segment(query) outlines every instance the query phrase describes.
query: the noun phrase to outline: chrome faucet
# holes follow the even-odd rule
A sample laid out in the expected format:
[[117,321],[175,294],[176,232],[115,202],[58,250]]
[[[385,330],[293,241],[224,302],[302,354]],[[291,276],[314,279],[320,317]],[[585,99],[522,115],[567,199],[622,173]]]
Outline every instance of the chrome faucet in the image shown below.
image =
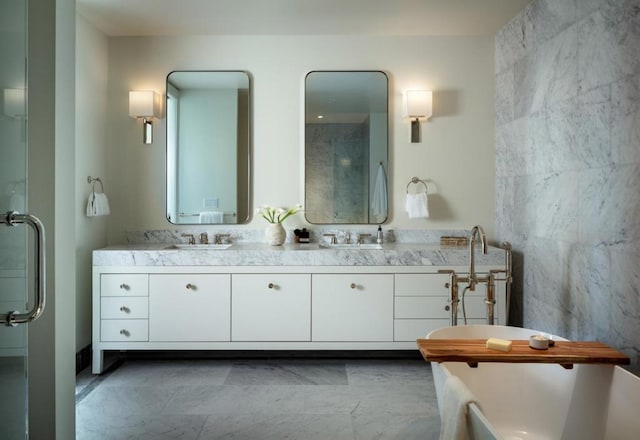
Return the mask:
[[480,238],[482,253],[487,255],[487,248],[486,237],[484,231],[481,226],[477,225],[471,229],[469,240],[470,265],[469,272],[469,282],[468,289],[475,292],[475,288],[478,283],[478,279],[477,275],[475,271],[475,242],[478,236],[479,240]]
[[337,244],[337,239],[335,234],[331,233],[327,233],[322,235],[325,237],[329,237],[330,239],[330,244],[335,245],[333,244]]
[[230,236],[230,234],[215,234],[214,241],[215,244],[224,244],[228,243]]
[[188,238],[188,244],[193,245],[195,245],[196,241],[194,236],[195,235],[191,234],[184,233],[180,235]]

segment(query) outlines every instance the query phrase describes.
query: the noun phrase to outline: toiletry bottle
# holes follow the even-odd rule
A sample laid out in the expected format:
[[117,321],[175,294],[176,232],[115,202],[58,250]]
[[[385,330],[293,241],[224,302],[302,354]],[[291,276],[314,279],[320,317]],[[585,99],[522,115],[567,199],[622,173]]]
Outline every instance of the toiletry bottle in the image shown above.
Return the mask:
[[382,244],[383,242],[383,232],[380,224],[377,231],[377,237],[376,241],[378,244]]

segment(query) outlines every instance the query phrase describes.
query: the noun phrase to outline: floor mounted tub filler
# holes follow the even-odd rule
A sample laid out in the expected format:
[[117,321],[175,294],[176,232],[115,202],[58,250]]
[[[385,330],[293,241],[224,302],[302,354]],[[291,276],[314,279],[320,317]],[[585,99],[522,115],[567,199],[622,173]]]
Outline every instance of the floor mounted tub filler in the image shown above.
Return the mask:
[[[462,385],[464,392],[476,402],[468,405],[464,438],[475,440],[497,439],[508,440],[632,440],[640,438],[640,378],[619,366],[598,364],[576,364],[570,369],[551,363],[510,363],[482,362],[474,369],[464,362],[431,362],[437,397],[443,425],[452,414],[447,412],[447,395],[453,382]],[[528,340],[531,336],[541,334],[535,330],[503,326],[471,325],[437,329],[427,335],[427,339],[487,339],[491,337],[509,340]],[[564,340],[554,336],[554,340]]]

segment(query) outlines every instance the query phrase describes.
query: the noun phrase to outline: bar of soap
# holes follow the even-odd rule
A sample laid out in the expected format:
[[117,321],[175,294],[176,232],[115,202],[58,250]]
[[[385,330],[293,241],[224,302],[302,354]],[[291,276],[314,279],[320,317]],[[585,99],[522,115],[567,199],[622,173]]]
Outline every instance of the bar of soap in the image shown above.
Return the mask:
[[507,352],[511,351],[512,341],[495,338],[492,337],[486,340],[486,348],[500,351]]

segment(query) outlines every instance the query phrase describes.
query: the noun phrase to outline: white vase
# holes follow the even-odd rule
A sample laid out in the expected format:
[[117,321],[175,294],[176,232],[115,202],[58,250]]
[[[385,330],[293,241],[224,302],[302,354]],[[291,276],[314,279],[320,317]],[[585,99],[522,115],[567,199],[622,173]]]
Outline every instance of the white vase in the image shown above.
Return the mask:
[[282,245],[285,241],[286,236],[286,232],[282,224],[278,223],[268,225],[265,231],[265,236],[267,244],[274,246]]

